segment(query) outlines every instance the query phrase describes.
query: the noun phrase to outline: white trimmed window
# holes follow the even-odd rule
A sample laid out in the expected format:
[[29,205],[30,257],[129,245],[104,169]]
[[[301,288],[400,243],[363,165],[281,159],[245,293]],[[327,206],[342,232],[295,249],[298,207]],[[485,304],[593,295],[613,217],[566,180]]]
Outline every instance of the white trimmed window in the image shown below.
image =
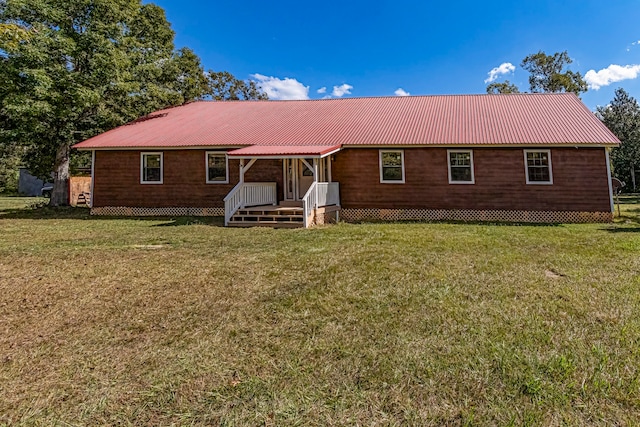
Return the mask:
[[380,183],[405,183],[404,158],[404,152],[401,150],[380,150],[379,154],[380,168]]
[[143,152],[141,155],[141,184],[163,184],[163,152]]
[[473,150],[447,150],[448,162],[448,176],[450,184],[474,184],[475,182],[474,176],[473,155]]
[[526,184],[552,184],[553,182],[551,158],[550,150],[524,150],[524,155],[526,179]]
[[229,182],[228,173],[228,159],[225,152],[206,152],[206,183],[216,183],[225,184]]

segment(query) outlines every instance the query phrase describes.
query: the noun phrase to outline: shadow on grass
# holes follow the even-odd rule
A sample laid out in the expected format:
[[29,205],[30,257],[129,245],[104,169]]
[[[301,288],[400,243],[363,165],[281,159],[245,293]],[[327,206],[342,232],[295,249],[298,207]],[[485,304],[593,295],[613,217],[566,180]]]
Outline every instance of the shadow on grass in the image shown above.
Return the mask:
[[52,207],[37,205],[39,206],[35,206],[20,208],[12,208],[0,209],[0,220],[5,219],[80,219],[92,219],[88,208],[60,207],[52,208]]
[[31,206],[20,208],[10,208],[0,209],[0,222],[4,219],[26,219],[31,220],[66,219],[104,221],[123,220],[156,221],[164,222],[153,226],[181,226],[199,224],[223,227],[225,220],[221,217],[174,217],[158,216],[154,217],[142,216],[138,217],[124,216],[92,216],[88,207],[49,207],[43,203],[39,203]]
[[[640,212],[640,209],[629,209],[621,216],[617,216],[617,212],[614,218],[614,222],[606,228],[601,228],[601,230],[606,231],[610,233],[627,233],[640,232],[640,215],[633,215],[637,212]],[[632,215],[627,214],[632,213]]]
[[174,218],[160,217],[153,217],[148,219],[161,220],[168,219],[168,222],[160,224],[154,225],[154,227],[170,227],[192,225],[206,225],[218,227],[224,227],[224,217],[178,217]]
[[601,229],[607,232],[616,234],[619,233],[640,233],[640,227],[615,227],[611,228],[607,228]]

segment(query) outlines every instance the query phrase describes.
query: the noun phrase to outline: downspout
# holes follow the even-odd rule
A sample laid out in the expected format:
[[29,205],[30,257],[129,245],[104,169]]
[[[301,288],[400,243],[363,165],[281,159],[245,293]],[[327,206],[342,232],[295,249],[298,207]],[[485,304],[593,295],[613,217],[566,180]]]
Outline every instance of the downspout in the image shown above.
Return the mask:
[[93,207],[94,201],[94,195],[95,173],[95,167],[96,151],[92,149],[91,170],[91,174],[90,195],[90,201],[89,206],[92,210]]
[[607,172],[608,185],[610,202],[610,211],[613,215],[614,211],[614,202],[613,195],[612,180],[611,173],[610,158],[609,154],[610,148],[606,147],[605,148],[605,152]]

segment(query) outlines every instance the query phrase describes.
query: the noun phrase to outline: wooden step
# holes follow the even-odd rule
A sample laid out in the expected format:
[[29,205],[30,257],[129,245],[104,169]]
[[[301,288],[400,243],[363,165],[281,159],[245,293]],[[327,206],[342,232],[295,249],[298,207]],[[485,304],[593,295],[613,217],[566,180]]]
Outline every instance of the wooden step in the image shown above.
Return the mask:
[[255,207],[248,207],[238,210],[230,219],[228,225],[238,227],[253,227],[257,226],[279,228],[300,228],[304,227],[303,209],[295,206],[257,206]]
[[288,222],[296,222],[303,223],[303,216],[285,215],[267,215],[245,214],[236,214],[229,220],[232,222],[238,221],[251,222],[269,222],[273,223]]
[[247,221],[230,221],[228,224],[229,227],[259,227],[282,228],[303,228],[304,224],[301,222],[273,222],[265,221],[261,222]]
[[242,216],[246,215],[277,216],[303,216],[303,212],[302,208],[274,208],[268,209],[244,208],[246,209],[241,209],[236,212],[236,215],[240,215]]

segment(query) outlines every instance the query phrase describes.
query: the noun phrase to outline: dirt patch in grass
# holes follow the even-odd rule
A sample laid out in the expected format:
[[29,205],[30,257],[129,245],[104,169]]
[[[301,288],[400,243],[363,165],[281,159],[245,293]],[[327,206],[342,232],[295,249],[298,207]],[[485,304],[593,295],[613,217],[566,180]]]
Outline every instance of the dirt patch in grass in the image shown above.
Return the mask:
[[87,220],[85,216],[57,215],[53,211],[35,221],[25,213],[0,219],[0,424],[81,425],[442,425],[541,425],[640,424],[640,277],[640,238],[634,232],[607,232],[634,228],[621,220],[611,225],[563,225],[551,227],[445,224],[345,224],[308,230],[228,229],[206,222],[164,218]]

